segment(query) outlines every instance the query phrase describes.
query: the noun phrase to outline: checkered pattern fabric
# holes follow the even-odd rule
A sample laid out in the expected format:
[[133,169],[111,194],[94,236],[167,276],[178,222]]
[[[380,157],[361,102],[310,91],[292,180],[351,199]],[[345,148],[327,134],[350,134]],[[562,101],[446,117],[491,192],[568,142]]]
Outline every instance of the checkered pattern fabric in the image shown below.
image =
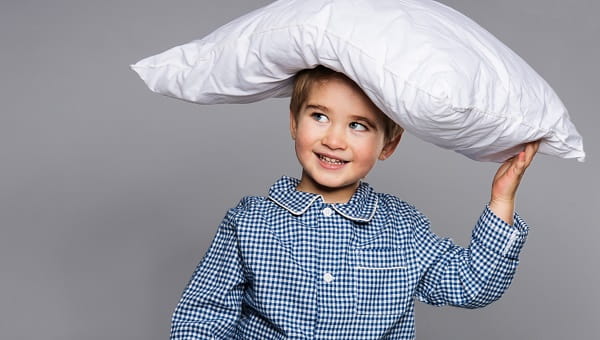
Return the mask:
[[198,266],[173,315],[171,339],[361,339],[414,339],[414,298],[435,305],[451,305],[472,308],[484,306],[498,299],[509,285],[516,269],[518,253],[524,243],[528,228],[519,216],[515,214],[515,226],[510,226],[497,217],[486,207],[474,229],[470,246],[463,249],[448,239],[438,237],[430,231],[428,220],[412,206],[390,195],[376,193],[365,182],[361,184],[349,202],[344,204],[326,204],[319,195],[296,191],[297,179],[283,177],[272,186],[268,197],[247,197],[228,212],[204,258]]

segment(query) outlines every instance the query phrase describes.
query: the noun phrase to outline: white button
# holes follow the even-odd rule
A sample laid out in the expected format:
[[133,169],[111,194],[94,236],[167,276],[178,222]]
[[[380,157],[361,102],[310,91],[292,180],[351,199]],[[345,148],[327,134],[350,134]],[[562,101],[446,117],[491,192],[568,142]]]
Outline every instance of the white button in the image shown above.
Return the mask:
[[334,280],[334,276],[330,273],[325,273],[323,276],[324,281],[327,283],[329,283],[333,281]]
[[324,210],[323,208],[322,214],[323,212],[324,216],[329,217],[333,214],[333,210],[331,208],[327,207]]

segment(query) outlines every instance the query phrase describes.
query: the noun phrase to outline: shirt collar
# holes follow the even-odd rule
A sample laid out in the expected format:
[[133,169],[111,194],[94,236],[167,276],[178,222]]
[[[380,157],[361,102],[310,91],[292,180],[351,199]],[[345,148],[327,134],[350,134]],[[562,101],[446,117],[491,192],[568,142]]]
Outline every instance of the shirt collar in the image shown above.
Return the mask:
[[[269,199],[286,210],[295,215],[303,215],[315,201],[322,197],[321,195],[305,192],[297,191],[296,188],[300,181],[294,178],[283,176],[269,189]],[[369,222],[373,217],[376,211],[378,203],[378,199],[373,189],[366,183],[361,181],[359,186],[351,198],[347,203],[332,204],[331,207],[344,217],[357,222]]]

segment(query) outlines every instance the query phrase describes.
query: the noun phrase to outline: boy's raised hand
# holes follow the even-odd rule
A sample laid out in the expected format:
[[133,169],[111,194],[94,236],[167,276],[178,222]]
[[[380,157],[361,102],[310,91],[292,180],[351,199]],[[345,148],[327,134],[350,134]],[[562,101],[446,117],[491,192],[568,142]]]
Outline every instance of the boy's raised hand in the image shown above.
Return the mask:
[[516,193],[521,180],[527,168],[531,163],[540,145],[540,141],[526,143],[524,150],[517,155],[509,159],[500,166],[494,177],[489,207],[495,214],[509,224],[512,225],[514,212]]

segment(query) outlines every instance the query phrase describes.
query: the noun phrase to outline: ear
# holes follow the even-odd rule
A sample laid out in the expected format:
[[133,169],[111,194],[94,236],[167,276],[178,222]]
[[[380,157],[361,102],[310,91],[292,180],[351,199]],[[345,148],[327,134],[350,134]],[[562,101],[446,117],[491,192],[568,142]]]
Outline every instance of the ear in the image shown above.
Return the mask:
[[291,110],[290,113],[290,131],[292,139],[295,140],[296,138],[297,124],[295,116],[293,112]]
[[378,158],[380,160],[384,160],[388,158],[393,154],[399,143],[402,135],[403,131],[402,131],[395,137],[386,143],[383,148]]

